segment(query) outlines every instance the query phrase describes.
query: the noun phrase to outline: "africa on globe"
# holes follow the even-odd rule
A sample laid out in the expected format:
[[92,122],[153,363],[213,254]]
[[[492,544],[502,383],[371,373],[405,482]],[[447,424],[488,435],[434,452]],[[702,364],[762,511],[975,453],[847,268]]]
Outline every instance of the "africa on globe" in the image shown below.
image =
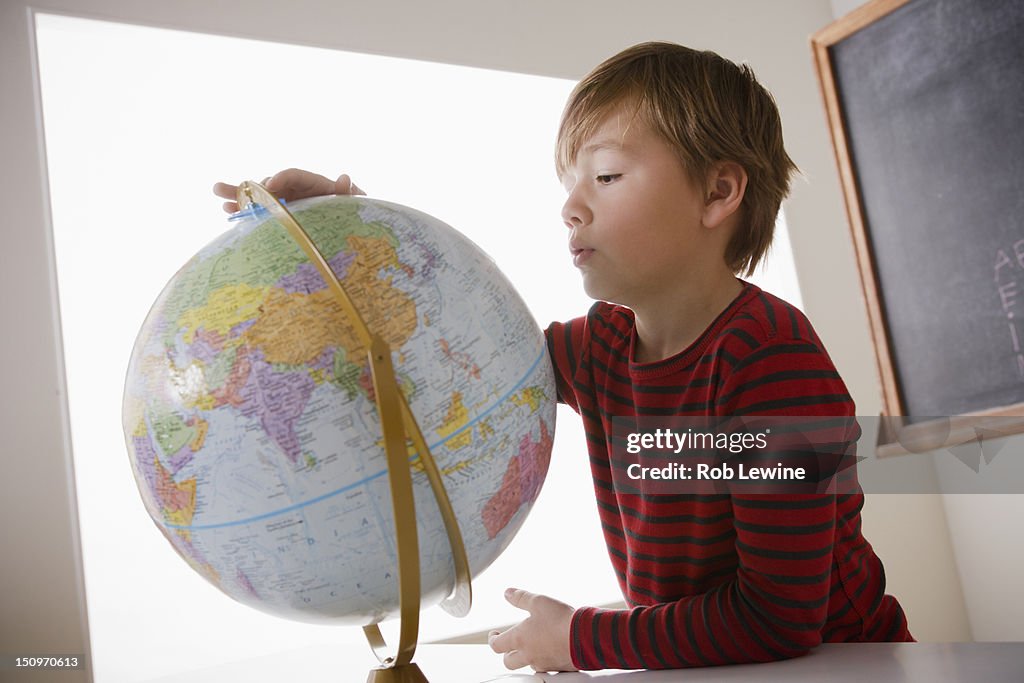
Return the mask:
[[[365,346],[312,263],[280,224],[265,211],[253,213],[197,253],[165,286],[142,325],[129,363],[123,401],[123,424],[130,462],[147,512],[178,553],[198,572],[230,597],[269,613],[304,621],[370,625],[396,613],[399,602],[394,520],[380,423]],[[554,382],[542,333],[512,286],[483,252],[450,226],[411,208],[363,197],[334,196],[303,199],[287,207],[313,240],[369,326],[391,346],[396,379],[437,463],[461,532],[473,576],[491,564],[511,541],[540,491],[550,459],[555,419]],[[435,604],[449,594],[455,581],[452,552],[439,507],[411,446],[423,605]]]

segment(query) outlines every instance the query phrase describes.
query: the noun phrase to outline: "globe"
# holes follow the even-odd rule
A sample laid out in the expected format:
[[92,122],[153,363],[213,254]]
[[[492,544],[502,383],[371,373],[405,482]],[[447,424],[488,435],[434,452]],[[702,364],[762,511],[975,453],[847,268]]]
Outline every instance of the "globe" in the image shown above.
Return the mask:
[[[123,399],[123,425],[130,462],[143,503],[155,524],[186,563],[230,597],[265,612],[303,621],[370,625],[396,614],[399,606],[395,530],[382,434],[366,350],[321,276],[282,225],[265,211],[254,211],[199,252],[170,279],[143,322],[129,362]],[[430,446],[460,527],[473,576],[489,566],[509,544],[538,495],[549,465],[555,419],[554,382],[542,333],[510,283],[478,247],[443,222],[409,208],[367,197],[308,198],[288,205],[350,295],[368,326],[390,344],[397,383]],[[423,606],[439,603],[453,588],[455,576],[451,549],[438,504],[415,451],[410,448]]]

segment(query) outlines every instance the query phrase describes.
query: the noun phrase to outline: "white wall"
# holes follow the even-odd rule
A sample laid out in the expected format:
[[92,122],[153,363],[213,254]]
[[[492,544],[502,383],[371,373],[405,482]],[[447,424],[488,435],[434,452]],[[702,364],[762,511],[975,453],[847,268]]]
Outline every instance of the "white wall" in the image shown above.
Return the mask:
[[976,494],[972,495],[944,495],[943,502],[962,585],[972,637],[978,641],[1020,641],[1024,639],[1024,559],[1024,495],[1008,495]]
[[[749,62],[779,101],[791,154],[805,173],[786,208],[805,306],[857,400],[860,415],[878,412],[879,402],[873,354],[846,226],[838,179],[810,58],[808,36],[834,18],[827,0],[725,0],[714,4],[657,0],[627,5],[609,0],[497,3],[462,0],[410,3],[393,0],[362,2],[181,1],[172,3],[140,3],[123,0],[40,0],[32,5],[46,10],[125,21],[576,78],[601,59],[636,41],[666,39],[717,51],[730,58]],[[0,517],[4,518],[0,572],[0,651],[82,651],[88,648],[82,625],[75,511],[64,401],[64,386],[43,168],[31,67],[32,51],[26,2],[9,0],[0,5],[0,149],[0,181],[5,200],[0,276],[0,372],[5,390],[0,395],[4,472],[0,480]],[[945,519],[946,509],[938,496],[872,496],[865,511],[865,531],[886,563],[890,589],[907,608],[915,635],[921,640],[966,639],[969,631]],[[960,565],[969,585],[988,582],[992,574],[979,562],[968,562],[961,552]],[[993,562],[1022,563],[1018,552],[1001,545]],[[1003,538],[1021,538],[1020,530],[1005,526]],[[991,616],[972,616],[976,633]],[[226,88],[235,76],[225,75]]]

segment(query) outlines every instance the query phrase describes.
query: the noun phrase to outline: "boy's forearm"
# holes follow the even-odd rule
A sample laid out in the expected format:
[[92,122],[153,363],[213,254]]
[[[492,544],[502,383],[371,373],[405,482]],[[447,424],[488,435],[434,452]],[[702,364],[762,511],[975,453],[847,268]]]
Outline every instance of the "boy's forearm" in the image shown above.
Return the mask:
[[[677,600],[625,610],[577,609],[571,622],[570,645],[574,665],[580,669],[623,668],[678,668],[780,660],[802,655],[822,641],[821,629],[826,619],[831,581],[833,519],[836,507],[832,496],[764,497],[744,508],[742,499],[735,500],[737,511],[737,551],[741,562],[735,578],[707,592]],[[764,542],[768,537],[788,539],[786,550],[776,550],[777,544]],[[775,507],[763,507],[768,499],[775,500]]]

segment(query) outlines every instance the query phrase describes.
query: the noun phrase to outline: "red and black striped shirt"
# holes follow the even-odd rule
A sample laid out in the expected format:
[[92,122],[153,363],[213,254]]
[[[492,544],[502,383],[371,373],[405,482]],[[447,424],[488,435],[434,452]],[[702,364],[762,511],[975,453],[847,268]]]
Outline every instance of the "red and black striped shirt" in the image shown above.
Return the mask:
[[570,628],[573,665],[580,669],[674,668],[776,660],[801,655],[822,642],[912,640],[901,605],[885,592],[884,568],[861,532],[862,493],[780,495],[648,495],[617,492],[610,465],[613,416],[673,415],[684,416],[780,415],[854,416],[854,403],[816,333],[800,310],[746,282],[742,292],[689,348],[671,358],[644,364],[632,362],[635,329],[631,310],[597,302],[586,317],[551,325],[546,332],[560,399],[583,417],[598,508],[609,555],[629,609],[578,608]]

